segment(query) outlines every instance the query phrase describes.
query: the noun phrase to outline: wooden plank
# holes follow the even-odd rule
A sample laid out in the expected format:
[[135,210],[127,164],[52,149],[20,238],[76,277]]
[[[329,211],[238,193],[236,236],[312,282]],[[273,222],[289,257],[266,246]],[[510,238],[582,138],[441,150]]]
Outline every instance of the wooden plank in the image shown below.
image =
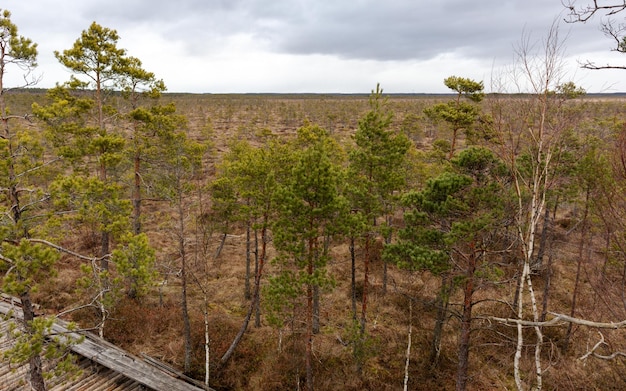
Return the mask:
[[173,377],[195,385],[203,389],[205,388],[203,383],[199,381],[189,377],[167,364],[155,358],[151,357],[144,353],[142,353],[141,356],[143,360],[147,363],[156,367],[162,370],[168,374]]

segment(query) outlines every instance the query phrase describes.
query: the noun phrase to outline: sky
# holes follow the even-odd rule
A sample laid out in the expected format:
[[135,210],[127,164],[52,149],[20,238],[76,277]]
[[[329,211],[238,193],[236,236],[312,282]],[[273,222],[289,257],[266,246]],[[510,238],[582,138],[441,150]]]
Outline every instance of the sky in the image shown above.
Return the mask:
[[[117,31],[120,37],[118,47],[142,61],[143,67],[164,81],[170,92],[212,93],[369,93],[379,83],[385,93],[449,93],[442,81],[453,75],[484,82],[487,93],[495,90],[493,81],[509,69],[522,42],[528,42],[540,49],[553,23],[566,17],[565,9],[560,0],[269,0],[3,0],[0,7],[10,11],[19,33],[37,43],[39,51],[37,75],[40,79],[37,87],[48,88],[69,80],[70,74],[54,57],[54,51],[68,50],[92,22]],[[600,31],[601,18],[597,17],[586,23],[559,23],[559,35],[564,46],[562,61],[565,81],[572,81],[589,92],[626,92],[626,70],[586,70],[579,67],[582,62],[593,61],[600,65],[626,65],[626,55],[610,51],[612,42]],[[9,87],[21,85],[23,78],[19,68],[9,69],[4,84]],[[588,0],[576,0],[583,6]]]

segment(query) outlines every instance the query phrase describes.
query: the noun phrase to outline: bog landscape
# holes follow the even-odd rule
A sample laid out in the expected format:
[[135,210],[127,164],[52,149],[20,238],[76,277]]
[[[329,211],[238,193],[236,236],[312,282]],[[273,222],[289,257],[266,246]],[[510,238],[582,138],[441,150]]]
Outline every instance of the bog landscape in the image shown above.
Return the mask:
[[50,89],[2,85],[5,69],[27,72],[37,61],[35,44],[19,35],[6,10],[0,19],[0,273],[3,300],[20,309],[20,317],[2,329],[0,385],[18,365],[27,368],[15,389],[45,390],[72,379],[80,370],[72,346],[82,341],[52,330],[59,319],[73,335],[93,334],[133,354],[158,360],[208,390],[625,390],[626,324],[626,95],[589,93],[559,75],[559,36],[554,33],[537,46],[520,46],[515,71],[500,75],[487,90],[483,81],[452,75],[443,81],[449,94],[387,94],[379,84],[365,94],[191,94],[166,92],[166,83],[142,67],[141,61],[117,46],[118,33],[93,22],[69,49],[59,48],[56,57],[73,75]]

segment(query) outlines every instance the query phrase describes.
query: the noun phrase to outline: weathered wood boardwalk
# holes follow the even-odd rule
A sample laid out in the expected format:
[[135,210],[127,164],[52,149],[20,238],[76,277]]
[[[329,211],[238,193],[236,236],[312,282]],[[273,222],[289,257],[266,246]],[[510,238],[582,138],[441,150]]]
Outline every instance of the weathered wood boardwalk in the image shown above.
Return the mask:
[[[116,391],[139,390],[170,391],[201,391],[206,389],[200,383],[189,378],[164,364],[150,358],[144,360],[125,351],[90,333],[70,331],[64,321],[56,320],[51,331],[55,334],[82,341],[71,346],[71,350],[78,356],[78,363],[82,371],[78,377],[53,378],[49,382],[49,390],[87,390]],[[10,323],[22,319],[22,311],[19,305],[19,300],[2,295],[0,302],[0,351],[11,345],[11,339],[7,332]],[[26,381],[27,365],[15,367],[3,361],[0,365],[0,390],[25,390],[29,389]],[[7,314],[11,314],[12,318],[7,318]]]

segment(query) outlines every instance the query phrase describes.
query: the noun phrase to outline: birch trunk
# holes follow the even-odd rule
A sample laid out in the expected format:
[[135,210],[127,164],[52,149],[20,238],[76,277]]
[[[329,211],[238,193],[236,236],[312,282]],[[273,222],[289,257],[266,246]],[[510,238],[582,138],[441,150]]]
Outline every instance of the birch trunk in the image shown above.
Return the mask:
[[205,295],[204,311],[203,312],[204,318],[204,322],[205,330],[204,328],[205,350],[205,376],[204,383],[207,390],[209,389],[210,379],[210,341],[209,326],[208,305],[208,301]]
[[412,299],[410,299],[409,304],[409,322],[407,342],[407,347],[405,359],[404,384],[403,391],[408,391],[409,373],[410,357],[412,341]]

